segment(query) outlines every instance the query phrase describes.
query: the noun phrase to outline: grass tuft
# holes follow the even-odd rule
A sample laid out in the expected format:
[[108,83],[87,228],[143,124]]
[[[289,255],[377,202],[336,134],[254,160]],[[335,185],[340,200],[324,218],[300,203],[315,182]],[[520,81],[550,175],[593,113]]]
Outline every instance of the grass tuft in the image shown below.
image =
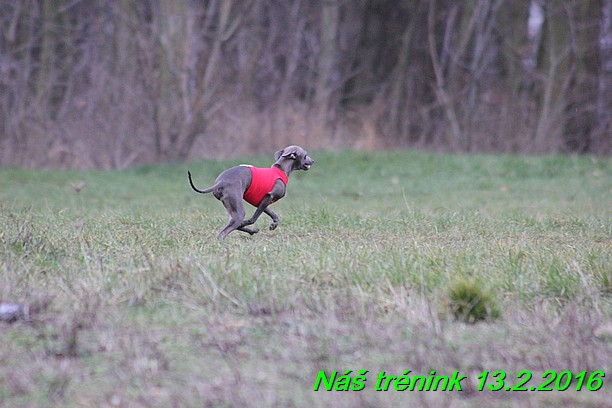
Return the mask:
[[468,323],[474,323],[482,321],[491,321],[500,317],[500,311],[493,291],[487,288],[483,282],[472,279],[455,279],[449,286],[447,290],[447,308],[457,321]]

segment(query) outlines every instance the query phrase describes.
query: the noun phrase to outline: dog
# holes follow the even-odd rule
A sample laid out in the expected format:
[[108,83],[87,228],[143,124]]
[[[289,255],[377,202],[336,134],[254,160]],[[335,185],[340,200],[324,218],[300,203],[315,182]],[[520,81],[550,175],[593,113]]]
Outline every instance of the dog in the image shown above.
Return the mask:
[[[254,224],[262,213],[266,213],[272,220],[269,229],[273,230],[277,228],[280,222],[278,215],[269,209],[268,206],[284,197],[286,192],[286,186],[290,173],[295,170],[301,170],[308,171],[314,162],[305,149],[299,146],[292,145],[276,152],[274,156],[275,162],[270,168],[258,168],[248,165],[240,165],[223,171],[217,178],[213,186],[203,190],[199,189],[194,185],[190,171],[188,171],[189,182],[193,190],[199,193],[212,193],[225,207],[229,215],[229,222],[217,235],[218,239],[223,240],[230,233],[235,230],[246,232],[252,235],[260,231],[256,228],[249,228],[250,225]],[[245,212],[243,199],[257,208],[252,217],[245,221]]]

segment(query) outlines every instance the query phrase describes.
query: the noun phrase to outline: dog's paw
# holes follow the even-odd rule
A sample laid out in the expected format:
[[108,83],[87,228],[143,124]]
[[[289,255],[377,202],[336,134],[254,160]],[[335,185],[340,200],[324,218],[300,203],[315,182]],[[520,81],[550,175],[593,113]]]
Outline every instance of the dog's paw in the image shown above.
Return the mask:
[[258,228],[254,228],[250,230],[249,233],[251,235],[253,235],[259,232],[259,229]]
[[269,228],[270,230],[274,230],[278,227],[279,223],[278,222],[275,222],[271,223]]

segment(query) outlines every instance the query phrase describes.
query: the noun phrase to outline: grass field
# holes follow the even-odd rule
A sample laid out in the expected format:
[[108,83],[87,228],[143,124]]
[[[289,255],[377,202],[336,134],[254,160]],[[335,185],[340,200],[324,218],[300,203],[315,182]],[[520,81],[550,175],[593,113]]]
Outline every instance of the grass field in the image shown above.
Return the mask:
[[[270,157],[141,167],[126,171],[40,171],[0,168],[0,301],[25,305],[28,315],[12,323],[0,323],[0,407],[166,407],[170,406],[253,407],[382,407],[409,406],[439,407],[612,406],[612,159],[576,157],[462,156],[409,152],[312,152],[315,163],[309,172],[292,173],[286,198],[273,205],[282,222],[276,231],[267,231],[269,220],[264,214],[256,225],[263,231],[253,237],[235,231],[220,243],[214,237],[228,220],[224,208],[214,197],[195,194],[188,186],[186,170],[191,169],[197,186],[210,186],[221,169],[245,162],[267,167]],[[467,377],[457,391],[375,391],[379,372],[400,376],[408,369],[412,375],[451,375],[456,371]],[[313,391],[319,373],[345,375],[353,377],[368,369],[363,391]],[[529,377],[526,388],[551,386],[555,391],[505,391]],[[478,392],[483,371],[491,371],[483,390]],[[337,390],[346,387],[346,376],[335,383]]]

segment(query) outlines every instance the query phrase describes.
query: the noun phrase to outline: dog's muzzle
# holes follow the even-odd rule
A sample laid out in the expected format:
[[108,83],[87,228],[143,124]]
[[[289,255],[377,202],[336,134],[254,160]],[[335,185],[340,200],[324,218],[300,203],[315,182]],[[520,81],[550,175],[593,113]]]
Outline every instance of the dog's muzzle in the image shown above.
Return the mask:
[[308,157],[308,161],[303,163],[302,164],[301,169],[306,171],[310,169],[310,168],[314,162],[314,160],[313,160]]

